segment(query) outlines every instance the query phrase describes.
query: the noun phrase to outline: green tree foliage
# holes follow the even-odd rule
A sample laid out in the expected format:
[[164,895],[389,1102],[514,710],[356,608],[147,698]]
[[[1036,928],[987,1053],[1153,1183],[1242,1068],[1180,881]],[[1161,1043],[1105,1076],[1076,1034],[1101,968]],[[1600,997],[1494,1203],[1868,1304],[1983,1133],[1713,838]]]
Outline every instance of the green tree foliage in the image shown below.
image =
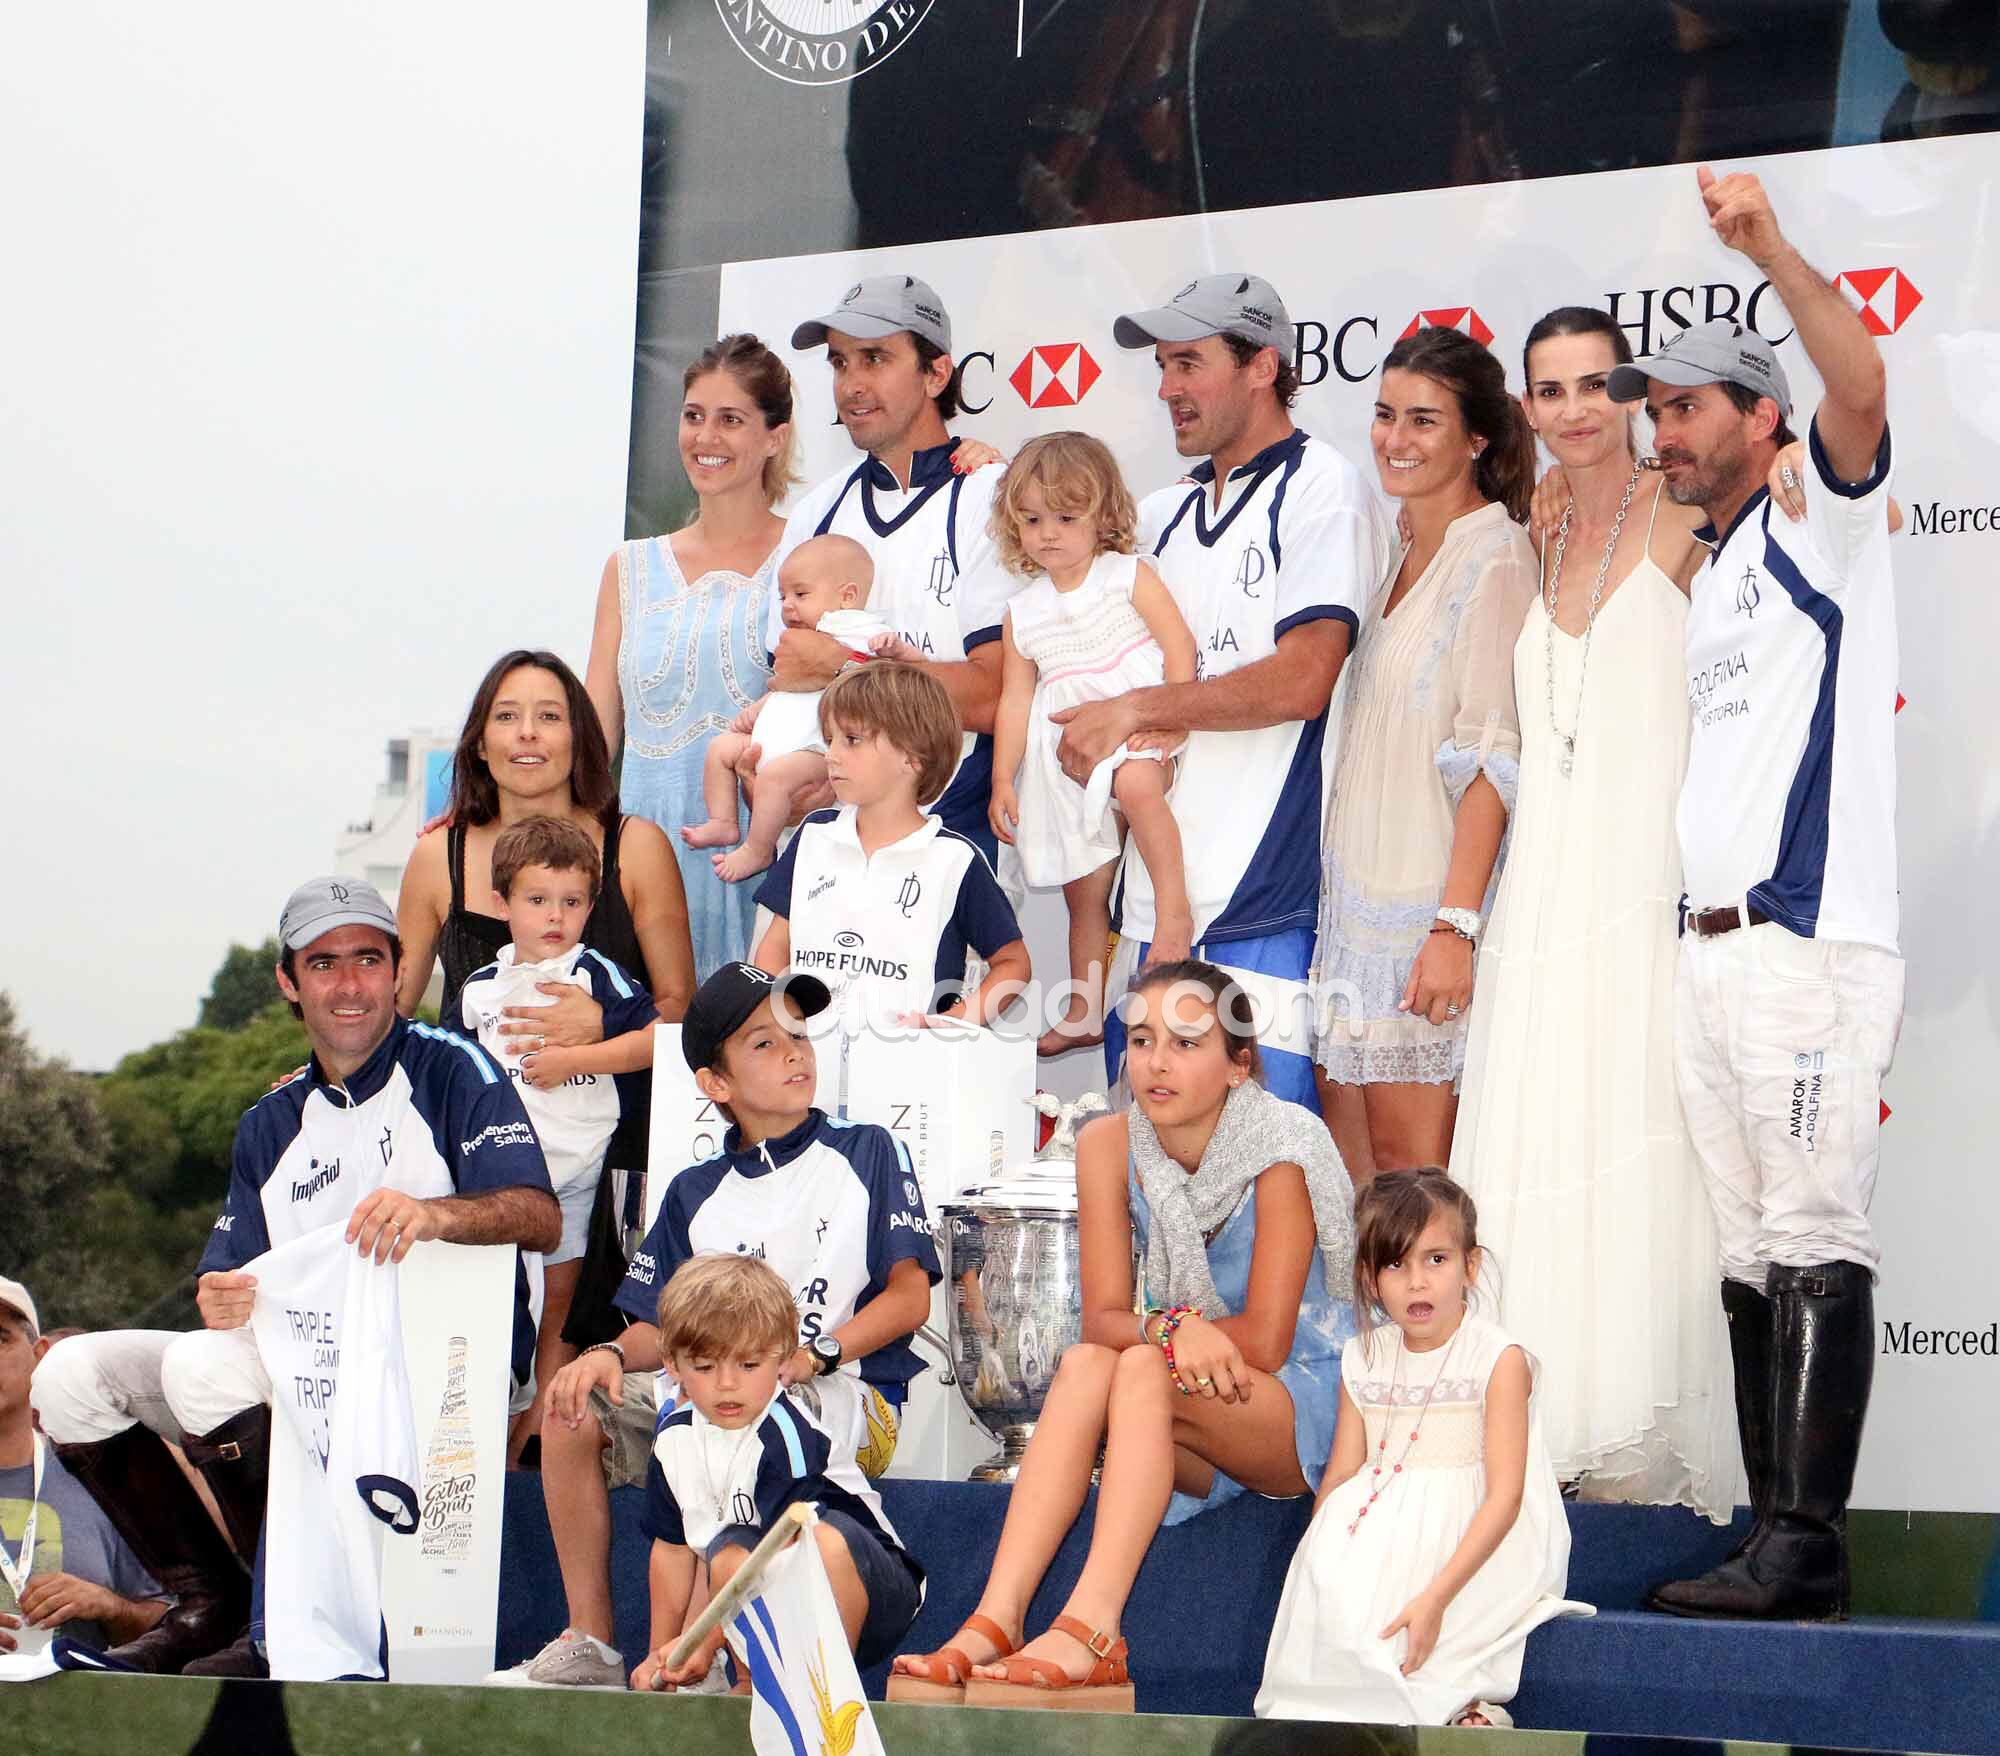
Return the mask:
[[0,1216],[0,1260],[15,1277],[64,1235],[92,1190],[107,1176],[110,1162],[108,1132],[90,1082],[58,1061],[37,1056],[19,1025],[11,997],[0,992]]
[[197,1019],[198,1027],[225,1031],[237,1030],[254,1019],[278,1000],[273,973],[281,954],[278,939],[272,935],[256,948],[232,944],[216,972]]

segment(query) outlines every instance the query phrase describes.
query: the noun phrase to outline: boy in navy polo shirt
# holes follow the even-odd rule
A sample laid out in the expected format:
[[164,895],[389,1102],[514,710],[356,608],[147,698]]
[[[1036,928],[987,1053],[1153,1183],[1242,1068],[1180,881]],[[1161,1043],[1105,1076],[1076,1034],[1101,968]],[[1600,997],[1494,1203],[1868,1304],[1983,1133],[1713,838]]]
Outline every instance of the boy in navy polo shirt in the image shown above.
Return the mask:
[[706,1679],[724,1638],[718,1628],[678,1670],[666,1668],[669,1649],[682,1635],[704,1558],[715,1590],[725,1586],[782,1512],[794,1504],[811,1504],[821,1519],[814,1534],[851,1651],[860,1665],[874,1664],[895,1650],[923,1604],[923,1571],[902,1546],[874,1491],[808,1399],[782,1381],[796,1320],[784,1280],[754,1256],[710,1254],[682,1264],[659,1298],[657,1326],[683,1400],[660,1423],[647,1473],[644,1529],[654,1542],[649,1567],[652,1653],[634,1672],[633,1687],[660,1689]]
[[[618,1339],[588,1349],[554,1378],[543,1427],[543,1488],[568,1596],[569,1626],[524,1668],[528,1681],[614,1686],[624,1680],[621,1655],[611,1647],[608,1497],[597,1456],[616,1441],[617,1410],[637,1388],[627,1377],[664,1366],[655,1312],[660,1290],[683,1262],[707,1253],[753,1255],[767,1262],[791,1289],[797,1308],[797,1345],[780,1366],[780,1380],[816,1405],[816,1420],[867,1473],[880,1474],[893,1456],[899,1411],[921,1363],[907,1339],[929,1314],[931,1286],[942,1277],[930,1225],[907,1154],[884,1128],[836,1121],[811,1107],[818,1070],[803,1022],[831,1004],[827,986],[808,974],[777,978],[748,964],[732,963],[702,983],[682,1023],[682,1050],[701,1090],[731,1122],[722,1151],[675,1176],[614,1302],[634,1320]],[[661,1383],[661,1411],[672,1412],[671,1385]]]
[[[985,856],[974,843],[922,809],[944,791],[959,757],[959,729],[943,685],[913,666],[879,661],[841,676],[824,694],[819,712],[828,747],[828,774],[840,807],[809,814],[766,877],[756,899],[776,917],[755,950],[755,962],[765,971],[807,973],[826,983],[841,1005],[843,1028],[890,1030],[948,1010],[983,1025],[1027,985],[1032,967],[1019,925]],[[968,952],[985,962],[984,975],[967,990]]]

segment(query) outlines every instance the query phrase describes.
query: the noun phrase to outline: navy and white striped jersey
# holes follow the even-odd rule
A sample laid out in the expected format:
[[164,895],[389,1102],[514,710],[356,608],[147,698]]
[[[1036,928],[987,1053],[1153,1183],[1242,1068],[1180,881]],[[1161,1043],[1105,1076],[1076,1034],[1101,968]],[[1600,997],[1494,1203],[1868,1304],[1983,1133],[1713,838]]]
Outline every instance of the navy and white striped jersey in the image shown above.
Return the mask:
[[[887,1130],[872,1124],[841,1122],[813,1109],[795,1130],[746,1149],[738,1129],[729,1129],[723,1151],[678,1173],[669,1185],[654,1224],[634,1255],[615,1304],[635,1321],[656,1322],[659,1295],[676,1268],[698,1253],[733,1253],[758,1255],[786,1281],[799,1308],[801,1345],[838,1328],[885,1289],[892,1268],[905,1258],[917,1262],[933,1285],[943,1278],[931,1227],[907,1152]],[[921,1361],[906,1339],[842,1366],[866,1382],[900,1391],[921,1369]]]
[[921,1588],[925,1572],[902,1545],[872,1484],[798,1399],[781,1388],[758,1420],[742,1428],[724,1429],[708,1421],[691,1403],[679,1406],[661,1420],[648,1469],[642,1527],[653,1540],[704,1551],[725,1528],[736,1524],[767,1530],[773,1519],[794,1503],[810,1503],[821,1512],[844,1512],[877,1536],[904,1562]]
[[[520,1186],[552,1193],[542,1149],[511,1082],[477,1045],[451,1032],[398,1018],[372,1056],[344,1082],[328,1081],[316,1060],[287,1084],[265,1095],[245,1113],[235,1134],[229,1190],[196,1272],[234,1271],[273,1247],[347,1220],[362,1197],[385,1186],[424,1199]],[[524,1376],[534,1346],[521,1282],[515,1324],[515,1365]]]
[[[1204,460],[1185,481],[1146,497],[1139,507],[1138,548],[1162,577],[1197,639],[1197,679],[1214,678],[1273,655],[1283,634],[1314,619],[1338,619],[1352,634],[1392,555],[1388,524],[1376,494],[1343,452],[1296,429],[1231,472],[1219,511],[1214,502],[1214,465]],[[1241,732],[1191,732],[1176,781],[1173,810],[1183,829],[1186,881],[1199,943],[1258,938],[1316,923],[1321,864],[1319,846],[1328,777],[1323,759],[1328,714]],[[1121,930],[1128,938],[1149,942],[1156,926],[1153,886],[1135,842],[1128,844],[1120,886]]]
[[[850,536],[867,550],[876,568],[867,606],[927,657],[942,661],[964,660],[979,647],[1000,638],[1006,600],[1019,582],[1000,565],[988,524],[992,497],[1004,467],[994,463],[960,477],[949,467],[955,441],[914,452],[907,489],[872,455],[863,455],[850,469],[820,482],[791,510],[774,564],[773,575],[793,548],[819,534]],[[987,815],[991,787],[992,741],[988,734],[967,734],[959,768],[932,811],[994,858],[995,846]],[[782,632],[780,594],[771,592],[765,642],[774,652]]]
[[788,921],[791,969],[819,977],[858,1029],[860,1014],[882,1025],[894,1014],[935,1011],[961,995],[969,951],[985,959],[1023,936],[1018,922],[981,847],[932,816],[907,836],[868,855],[860,845],[852,805],[809,813],[774,863],[757,893],[757,902]]
[[1807,445],[1815,473],[1804,523],[1792,523],[1760,487],[1722,535],[1709,526],[1696,534],[1713,549],[1692,583],[1686,642],[1692,740],[1677,818],[1688,903],[1698,910],[1748,900],[1795,934],[1897,949],[1899,917],[1895,836],[1898,641],[1887,515],[1892,450],[1886,430],[1868,479],[1847,485],[1831,471],[1814,424]]

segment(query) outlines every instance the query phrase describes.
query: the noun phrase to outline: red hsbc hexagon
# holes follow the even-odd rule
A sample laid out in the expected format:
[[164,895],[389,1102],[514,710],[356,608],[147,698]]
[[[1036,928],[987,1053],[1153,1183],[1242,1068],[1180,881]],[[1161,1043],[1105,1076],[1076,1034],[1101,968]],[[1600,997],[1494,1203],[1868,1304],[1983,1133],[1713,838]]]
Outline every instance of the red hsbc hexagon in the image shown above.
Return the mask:
[[1101,374],[1097,362],[1079,342],[1059,344],[1043,344],[1032,347],[1009,376],[1009,382],[1028,407],[1039,408],[1071,406],[1081,401]]
[[1459,329],[1483,346],[1491,343],[1494,333],[1472,306],[1419,310],[1397,339],[1407,339],[1426,326]]
[[1864,327],[1877,337],[1895,333],[1922,302],[1923,295],[1899,268],[1886,267],[1846,271],[1836,278],[1835,286],[1844,288],[1857,303]]

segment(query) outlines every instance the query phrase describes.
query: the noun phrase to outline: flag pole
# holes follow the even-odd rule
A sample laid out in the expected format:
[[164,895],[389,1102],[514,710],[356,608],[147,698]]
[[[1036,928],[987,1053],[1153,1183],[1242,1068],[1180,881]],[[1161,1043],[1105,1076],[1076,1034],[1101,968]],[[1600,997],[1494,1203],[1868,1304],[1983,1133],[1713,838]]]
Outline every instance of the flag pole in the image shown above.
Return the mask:
[[690,1661],[699,1645],[714,1629],[731,1619],[751,1596],[755,1596],[762,1572],[814,1517],[812,1505],[797,1501],[784,1510],[732,1578],[714,1597],[668,1652],[664,1669],[675,1670]]

